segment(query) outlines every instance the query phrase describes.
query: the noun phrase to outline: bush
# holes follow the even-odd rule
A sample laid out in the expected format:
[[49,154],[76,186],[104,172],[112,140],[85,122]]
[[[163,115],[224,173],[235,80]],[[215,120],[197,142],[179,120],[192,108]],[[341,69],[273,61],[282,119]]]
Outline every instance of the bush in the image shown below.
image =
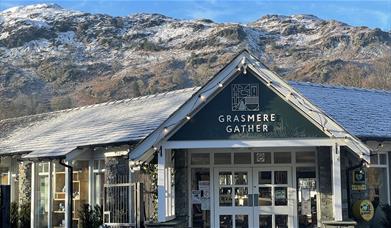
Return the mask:
[[10,213],[10,223],[11,227],[25,228],[29,228],[30,226],[30,211],[31,213],[30,206],[30,202],[20,205],[20,210],[18,209],[18,205],[16,202],[12,202],[11,204]]
[[83,205],[79,211],[79,215],[81,223],[81,227],[84,228],[99,228],[103,223],[103,209],[100,205],[96,205],[93,207],[88,204],[83,204]]

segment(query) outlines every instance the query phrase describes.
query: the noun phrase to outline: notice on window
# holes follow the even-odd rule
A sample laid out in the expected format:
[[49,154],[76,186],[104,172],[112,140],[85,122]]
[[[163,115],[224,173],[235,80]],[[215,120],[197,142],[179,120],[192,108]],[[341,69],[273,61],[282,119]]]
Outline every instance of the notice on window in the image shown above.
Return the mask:
[[301,201],[302,199],[301,206],[301,214],[304,215],[310,215],[311,213],[311,204],[310,189],[308,188],[302,188],[301,191]]
[[210,182],[208,181],[199,181],[198,184],[198,188],[201,192],[201,197],[204,198],[210,198]]
[[201,191],[199,190],[192,190],[192,204],[201,204]]

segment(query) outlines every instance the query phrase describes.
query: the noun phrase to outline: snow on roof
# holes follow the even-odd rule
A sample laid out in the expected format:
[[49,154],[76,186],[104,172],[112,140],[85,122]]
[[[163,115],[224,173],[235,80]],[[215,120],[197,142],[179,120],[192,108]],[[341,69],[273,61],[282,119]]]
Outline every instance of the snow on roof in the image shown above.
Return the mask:
[[22,117],[9,119],[0,121],[0,154],[4,154],[20,152],[32,152],[25,157],[63,156],[79,146],[83,146],[121,142],[126,142],[137,141],[147,136],[196,92],[197,88],[191,88],[159,94],[111,102],[54,112]]
[[320,84],[297,82],[292,81],[288,83],[291,85],[320,108],[353,135],[360,138],[391,138],[391,91],[367,89]]
[[[4,120],[0,121],[0,154],[4,154],[20,152],[31,152],[26,157],[62,156],[75,149],[79,146],[83,146],[121,142],[139,141],[147,136],[157,128],[200,88],[191,88],[137,98],[105,103],[60,111]],[[391,138],[391,91],[372,90],[298,82],[290,81],[291,85],[355,136],[365,138]]]

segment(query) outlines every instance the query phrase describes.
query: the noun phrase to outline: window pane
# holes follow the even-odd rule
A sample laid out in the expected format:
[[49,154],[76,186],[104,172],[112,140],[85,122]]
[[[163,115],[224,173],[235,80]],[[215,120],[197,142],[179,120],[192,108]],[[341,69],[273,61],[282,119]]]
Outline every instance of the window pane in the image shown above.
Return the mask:
[[270,171],[262,171],[258,173],[258,183],[261,184],[271,184],[272,177],[270,176],[272,176],[272,172]]
[[192,154],[191,155],[191,164],[194,165],[208,165],[210,162],[209,153],[194,153]]
[[232,206],[232,188],[227,187],[223,187],[219,189],[219,205],[222,206]]
[[272,215],[259,215],[259,227],[262,228],[272,228]]
[[232,220],[232,215],[220,215],[219,218],[219,223],[221,228],[231,228],[233,227]]
[[288,216],[286,215],[275,215],[275,226],[278,228],[288,228]]
[[239,152],[241,153],[234,153],[234,164],[251,164],[251,153],[243,152]]
[[259,206],[268,206],[272,205],[271,187],[259,187],[259,193],[258,198]]
[[274,174],[274,184],[285,184],[289,183],[286,181],[288,181],[287,176],[287,171],[275,171]]
[[286,206],[287,204],[287,187],[275,187],[274,190],[275,205],[278,206]]
[[379,158],[381,166],[382,165],[386,165],[387,163],[387,158],[386,154],[379,154]]
[[271,153],[269,152],[256,152],[254,155],[254,163],[257,164],[270,164],[271,162]]
[[373,154],[372,156],[371,154],[370,160],[371,164],[378,164],[378,154]]
[[219,172],[219,184],[222,185],[231,185],[232,183],[232,173],[230,172]]
[[235,185],[246,185],[248,181],[248,179],[247,172],[235,172]]
[[97,205],[103,206],[103,202],[104,184],[104,173],[95,173],[94,177],[95,185],[94,194],[95,192],[95,204],[99,204]]
[[380,168],[372,167],[367,169],[367,173],[368,177],[367,176],[368,192],[368,196],[371,202],[378,202],[381,204],[387,204],[388,202],[388,197],[387,176],[387,169],[385,168]]
[[275,152],[274,155],[274,163],[291,163],[291,153],[289,152]]
[[246,228],[250,227],[248,225],[248,215],[235,215],[235,227],[238,228]]
[[296,152],[296,162],[299,163],[314,163],[315,161],[315,153],[311,151],[307,152]]
[[215,153],[214,156],[214,164],[231,164],[231,153]]
[[246,187],[239,187],[235,188],[235,206],[248,206],[248,188]]

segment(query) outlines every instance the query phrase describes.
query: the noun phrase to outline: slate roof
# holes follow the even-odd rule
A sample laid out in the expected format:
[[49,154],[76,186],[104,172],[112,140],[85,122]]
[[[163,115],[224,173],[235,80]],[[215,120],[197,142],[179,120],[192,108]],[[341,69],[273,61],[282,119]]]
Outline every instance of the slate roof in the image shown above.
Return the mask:
[[353,135],[360,138],[382,138],[391,139],[391,91],[366,89],[319,84],[296,82],[289,82],[289,84],[298,90],[303,95],[327,114]]
[[0,121],[0,154],[33,151],[33,152],[24,157],[62,156],[76,148],[82,146],[120,142],[138,141],[148,135],[185,102],[199,88],[191,88],[159,94],[99,104],[61,111],[10,119]]
[[[197,91],[199,87],[186,89],[148,96],[88,106],[61,111],[4,120],[0,121],[0,154],[34,151],[25,157],[62,156],[80,146],[84,146],[109,143],[139,141],[144,138],[159,126]],[[383,138],[391,138],[391,91],[370,90],[299,82],[289,82],[291,85],[345,128],[352,134],[358,137]]]

